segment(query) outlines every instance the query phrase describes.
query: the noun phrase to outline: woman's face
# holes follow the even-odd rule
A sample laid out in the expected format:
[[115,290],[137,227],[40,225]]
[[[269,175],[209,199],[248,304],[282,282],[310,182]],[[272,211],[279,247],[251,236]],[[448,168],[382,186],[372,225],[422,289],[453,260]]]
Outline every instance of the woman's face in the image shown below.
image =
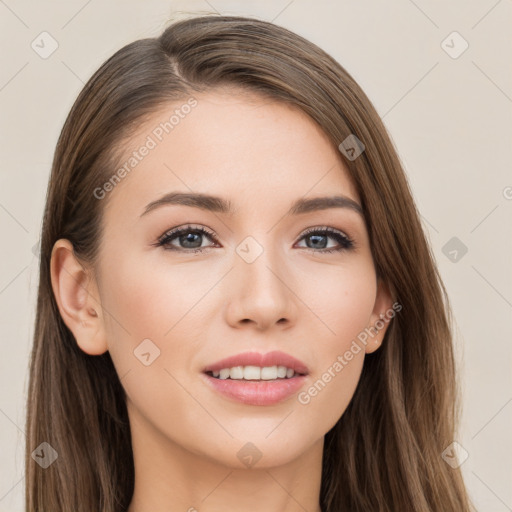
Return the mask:
[[[145,440],[158,439],[161,449],[173,446],[235,468],[247,463],[246,455],[259,458],[258,467],[268,467],[290,461],[320,442],[344,412],[356,389],[365,354],[377,349],[384,330],[356,352],[354,341],[390,307],[389,295],[378,285],[363,217],[351,203],[362,204],[345,170],[343,158],[313,121],[297,109],[252,95],[219,91],[194,95],[195,101],[174,104],[148,119],[128,142],[119,168],[128,163],[120,183],[105,194],[104,227],[97,278],[100,332],[95,338],[95,353],[108,349],[126,391],[132,434]],[[231,361],[220,366],[243,368],[221,372],[217,362],[249,351],[264,355],[277,350],[303,363],[302,376],[282,378],[284,370],[265,369],[262,374],[246,366],[283,366],[292,369],[294,363],[286,358]],[[304,201],[337,196],[347,200],[329,205]],[[169,237],[164,245],[158,245],[164,235],[177,228],[185,228],[183,233]],[[188,198],[157,202],[169,194],[187,194]],[[211,366],[219,372],[219,379],[205,373]],[[84,351],[93,350],[76,336]],[[193,195],[219,198],[192,199]]]

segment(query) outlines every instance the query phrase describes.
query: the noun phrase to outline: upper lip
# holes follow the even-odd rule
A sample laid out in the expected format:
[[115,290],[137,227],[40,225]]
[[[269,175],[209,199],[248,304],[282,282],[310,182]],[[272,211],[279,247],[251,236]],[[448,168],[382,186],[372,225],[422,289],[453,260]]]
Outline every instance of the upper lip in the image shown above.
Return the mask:
[[264,354],[252,351],[238,354],[218,361],[205,367],[203,372],[220,371],[221,369],[239,366],[249,366],[249,365],[262,367],[279,366],[284,366],[293,370],[297,373],[307,375],[309,372],[307,367],[303,362],[288,354],[281,351],[272,351]]

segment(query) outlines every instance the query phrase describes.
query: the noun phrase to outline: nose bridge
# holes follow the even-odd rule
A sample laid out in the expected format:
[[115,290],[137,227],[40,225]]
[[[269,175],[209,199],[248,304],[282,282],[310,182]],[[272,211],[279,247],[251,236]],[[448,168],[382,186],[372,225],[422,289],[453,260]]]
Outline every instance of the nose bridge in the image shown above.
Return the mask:
[[259,241],[253,236],[248,236],[237,246],[236,251],[238,257],[237,266],[239,269],[239,278],[245,281],[245,285],[251,284],[251,290],[260,292],[266,290],[270,291],[273,293],[279,292],[284,283],[275,275],[286,273],[283,262],[283,258],[279,254],[279,247],[271,245],[271,235],[266,235],[258,235]]
[[294,319],[296,306],[294,302],[294,295],[290,290],[294,287],[286,281],[290,279],[288,268],[280,251],[279,244],[271,245],[271,235],[264,235],[247,236],[236,248],[236,261],[233,275],[234,285],[231,301],[232,311],[236,311],[236,321],[244,321],[251,320],[262,325],[270,325],[283,319],[290,321]]

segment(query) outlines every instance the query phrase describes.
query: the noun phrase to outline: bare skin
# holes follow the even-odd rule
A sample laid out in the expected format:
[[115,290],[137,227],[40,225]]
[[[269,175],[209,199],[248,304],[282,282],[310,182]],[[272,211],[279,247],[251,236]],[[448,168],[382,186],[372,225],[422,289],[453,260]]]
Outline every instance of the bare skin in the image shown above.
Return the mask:
[[[376,277],[367,230],[362,216],[352,208],[335,207],[293,215],[286,213],[297,199],[341,195],[361,203],[338,151],[310,118],[294,108],[249,94],[221,91],[195,95],[198,103],[108,195],[103,220],[104,231],[98,268],[88,268],[76,259],[67,240],[58,240],[52,252],[52,282],[61,315],[83,351],[92,355],[109,351],[127,394],[136,475],[134,495],[128,512],[190,511],[319,512],[323,438],[343,414],[356,389],[366,354],[378,349],[388,324],[343,366],[308,403],[300,403],[297,394],[270,406],[249,405],[224,397],[205,383],[203,368],[214,361],[246,351],[283,351],[307,363],[309,372],[300,391],[305,393],[351,346],[357,335],[374,324],[393,304],[388,290]],[[170,191],[211,194],[231,201],[232,214],[209,211],[187,205],[165,204],[142,215],[147,205]],[[195,252],[178,236],[168,243],[175,251],[155,244],[164,233],[187,224],[208,229],[216,239],[199,234],[200,252]],[[151,131],[177,107],[173,104],[153,115],[126,144],[127,157],[146,140]],[[350,238],[355,245],[347,250],[332,234],[303,236],[306,229],[328,227]],[[146,366],[133,354],[146,338],[152,359],[158,346],[159,356]],[[241,245],[253,253],[261,247],[262,253],[249,264],[236,249]],[[250,466],[239,453],[243,447],[260,460]]]

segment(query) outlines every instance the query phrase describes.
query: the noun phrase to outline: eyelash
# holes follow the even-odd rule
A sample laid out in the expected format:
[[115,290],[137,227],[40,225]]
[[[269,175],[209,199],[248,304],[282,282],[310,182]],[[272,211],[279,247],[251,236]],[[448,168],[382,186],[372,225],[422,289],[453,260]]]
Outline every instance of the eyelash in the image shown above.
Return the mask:
[[[157,242],[153,245],[158,247],[163,246],[165,250],[170,250],[187,253],[195,253],[200,252],[213,247],[204,247],[192,249],[178,248],[170,245],[170,241],[181,235],[191,233],[200,234],[207,237],[216,242],[215,234],[203,227],[193,227],[189,225],[179,228],[177,228],[167,232],[159,238]],[[300,247],[304,249],[318,253],[328,253],[345,251],[354,249],[356,245],[352,239],[338,231],[326,226],[319,228],[310,228],[300,236],[299,242],[313,234],[318,235],[327,235],[335,240],[339,243],[340,247],[327,249],[317,249],[306,247]]]

